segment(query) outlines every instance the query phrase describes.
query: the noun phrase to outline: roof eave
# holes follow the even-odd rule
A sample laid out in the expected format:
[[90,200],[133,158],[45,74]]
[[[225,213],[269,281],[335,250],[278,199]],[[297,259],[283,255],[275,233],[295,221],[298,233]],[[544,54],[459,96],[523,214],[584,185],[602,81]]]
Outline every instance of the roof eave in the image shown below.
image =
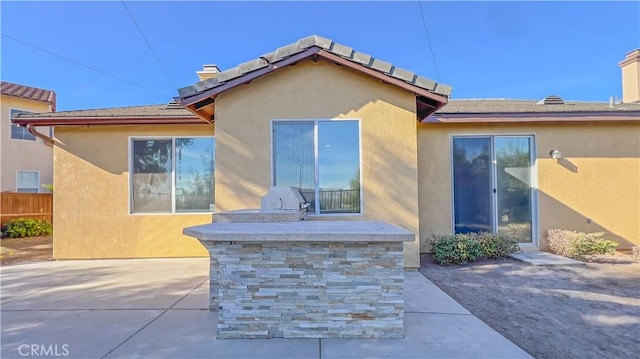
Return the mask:
[[139,117],[114,117],[95,116],[91,117],[45,117],[11,118],[12,123],[22,126],[28,125],[39,126],[55,126],[78,125],[149,125],[172,124],[204,124],[208,122],[194,116],[177,116],[159,117],[155,116]]
[[583,112],[531,112],[509,113],[437,113],[422,120],[421,123],[436,124],[463,124],[486,123],[540,123],[563,122],[640,122],[640,111],[623,111],[607,112],[597,111],[589,112],[585,111]]

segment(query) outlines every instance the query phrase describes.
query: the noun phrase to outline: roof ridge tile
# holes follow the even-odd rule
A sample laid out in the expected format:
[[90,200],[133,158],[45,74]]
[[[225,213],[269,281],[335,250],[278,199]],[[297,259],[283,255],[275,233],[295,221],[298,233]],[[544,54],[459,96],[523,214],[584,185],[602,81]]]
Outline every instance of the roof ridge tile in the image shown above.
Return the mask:
[[192,85],[178,89],[179,96],[182,100],[205,92],[221,85],[228,81],[268,66],[315,47],[367,68],[375,70],[393,78],[398,79],[417,87],[425,89],[439,95],[450,96],[452,87],[448,85],[439,84],[432,80],[418,75],[411,71],[402,68],[396,67],[391,63],[375,58],[368,54],[357,51],[351,47],[336,42],[330,39],[315,34],[300,39],[293,43],[278,48],[274,51],[260,56],[256,59],[251,60],[219,73],[214,77],[215,81],[211,79],[197,82]]

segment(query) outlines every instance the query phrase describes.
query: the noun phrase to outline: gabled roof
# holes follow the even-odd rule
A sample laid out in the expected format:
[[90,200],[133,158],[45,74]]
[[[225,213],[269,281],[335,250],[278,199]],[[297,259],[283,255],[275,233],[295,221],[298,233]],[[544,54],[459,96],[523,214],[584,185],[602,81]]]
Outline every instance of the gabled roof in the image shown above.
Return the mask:
[[56,101],[56,95],[54,91],[33,87],[2,81],[0,84],[0,91],[2,95],[4,95],[22,98],[46,103],[50,104],[52,106],[52,110],[55,111]]
[[329,61],[344,66],[402,88],[415,94],[417,100],[418,118],[423,118],[445,105],[451,92],[451,87],[434,81],[371,56],[317,35],[312,35],[280,48],[273,52],[264,55],[217,74],[215,77],[198,82],[193,85],[179,89],[179,96],[174,99],[179,103],[186,106],[190,111],[207,120],[212,121],[215,112],[214,103],[217,95],[289,65],[308,59]]
[[12,122],[19,125],[33,124],[37,126],[64,125],[84,125],[137,124],[201,124],[205,123],[204,121],[179,105],[173,103],[169,104],[165,104],[111,108],[66,111],[32,114],[20,114],[13,118]]

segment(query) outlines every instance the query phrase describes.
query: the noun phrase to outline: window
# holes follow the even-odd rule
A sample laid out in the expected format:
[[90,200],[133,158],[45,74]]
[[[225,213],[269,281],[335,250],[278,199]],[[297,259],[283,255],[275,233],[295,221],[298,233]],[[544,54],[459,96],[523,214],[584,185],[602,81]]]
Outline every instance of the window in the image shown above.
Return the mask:
[[[13,139],[28,140],[35,141],[36,137],[28,131],[27,127],[21,127],[17,125],[12,123],[11,126],[11,138]],[[11,109],[10,112],[11,118],[19,114],[28,114],[33,112],[23,111],[24,110]]]
[[212,212],[215,208],[215,180],[214,176],[215,160],[215,143],[213,137],[177,137],[173,138],[132,139],[131,174],[131,213],[167,213]]
[[16,191],[22,193],[39,193],[39,172],[35,171],[17,171],[16,176]]
[[318,214],[361,213],[359,120],[316,120],[314,121],[273,121],[273,185],[296,187],[310,205],[310,212]]

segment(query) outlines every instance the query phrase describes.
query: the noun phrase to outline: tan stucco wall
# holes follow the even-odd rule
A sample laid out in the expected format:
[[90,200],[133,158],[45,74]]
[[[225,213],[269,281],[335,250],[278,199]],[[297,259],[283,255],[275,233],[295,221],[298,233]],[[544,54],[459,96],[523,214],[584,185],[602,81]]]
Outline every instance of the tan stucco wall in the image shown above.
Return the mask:
[[[11,109],[22,110],[34,112],[50,112],[51,106],[47,103],[24,99],[16,97],[1,95],[0,132],[0,191],[16,191],[16,170],[39,171],[40,185],[45,184],[51,184],[53,180],[53,151],[52,147],[45,144],[41,139],[37,138],[33,141],[29,140],[11,139],[11,128],[10,113]],[[48,136],[49,134],[49,127],[39,127],[38,131]],[[50,192],[44,188],[40,187],[39,192]]]
[[60,259],[207,256],[208,252],[193,238],[182,235],[182,228],[211,222],[211,214],[167,214],[147,215],[129,214],[129,136],[210,136],[214,133],[212,125],[166,125],[162,126],[102,126],[80,127],[58,127],[55,134],[57,142],[54,151],[55,170],[54,207],[55,221],[53,258]]
[[[540,247],[546,250],[547,246],[543,236],[547,229],[557,228],[590,232],[606,231],[606,237],[618,241],[622,250],[640,244],[640,125],[636,124],[586,123],[555,125],[467,125],[419,124],[418,141],[420,224],[423,251],[429,250],[426,242],[433,233],[452,233],[451,156],[450,137],[454,135],[473,134],[519,134],[535,136],[538,189],[538,235]],[[559,161],[548,157],[551,149],[559,149],[564,157]],[[575,166],[577,172],[570,170]]]
[[[354,216],[314,217],[313,220],[378,220],[390,222],[415,233],[419,232],[418,216],[417,159],[417,123],[415,115],[415,95],[332,64],[307,61],[254,81],[250,84],[220,95],[216,100],[216,205],[218,210],[223,211],[246,208],[259,208],[261,196],[265,194],[271,184],[271,137],[270,124],[272,119],[325,119],[348,118],[361,119],[361,158],[363,198],[363,214]],[[405,267],[419,267],[419,242],[405,244]]]

